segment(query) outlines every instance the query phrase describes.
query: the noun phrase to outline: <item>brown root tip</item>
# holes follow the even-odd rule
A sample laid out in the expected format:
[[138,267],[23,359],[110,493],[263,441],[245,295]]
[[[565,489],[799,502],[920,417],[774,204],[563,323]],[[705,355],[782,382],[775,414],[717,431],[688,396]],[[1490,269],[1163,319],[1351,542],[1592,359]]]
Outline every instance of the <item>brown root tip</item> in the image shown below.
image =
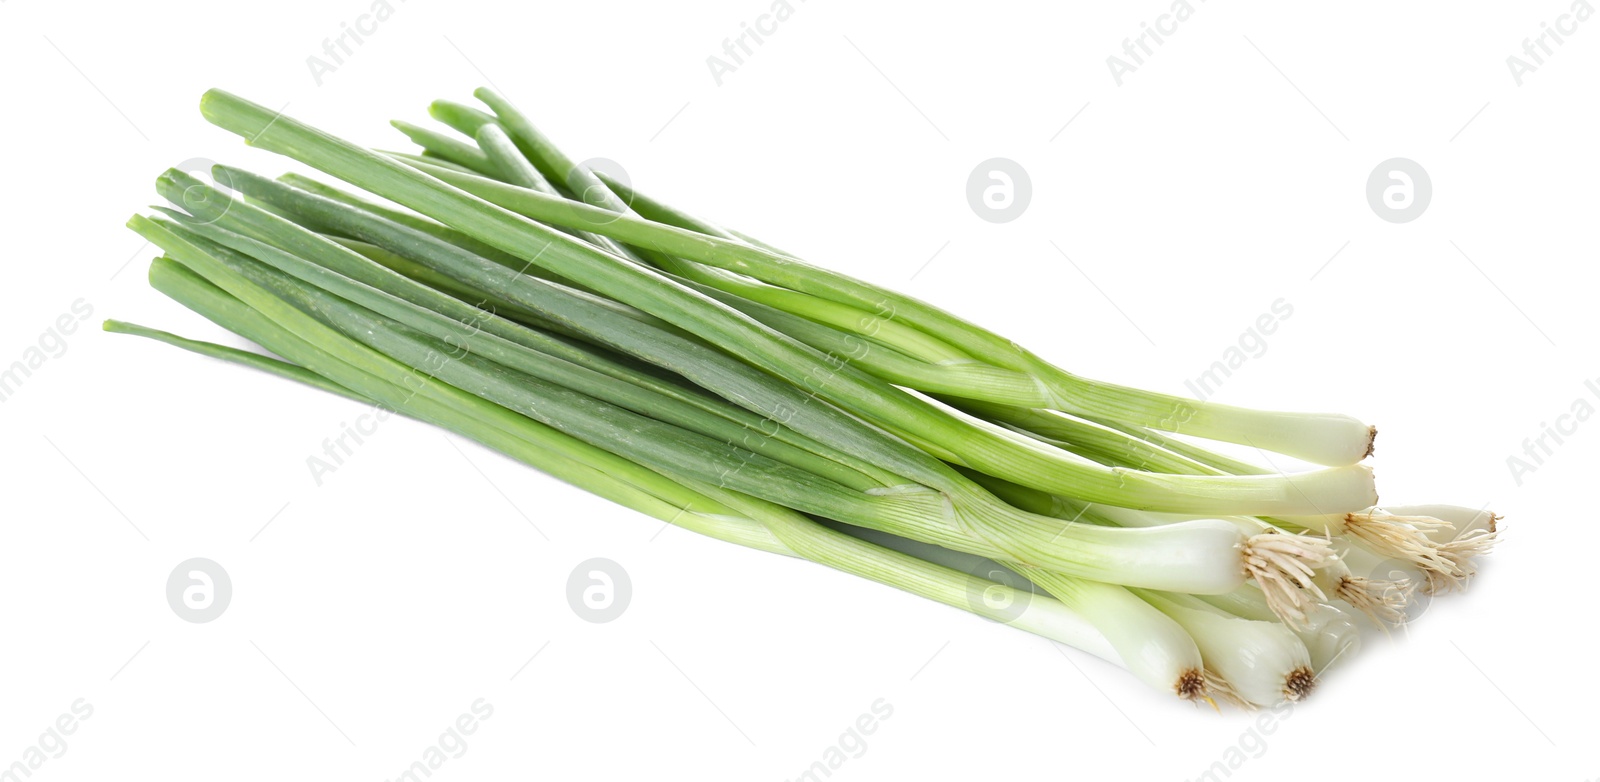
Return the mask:
[[1363,458],[1371,457],[1375,450],[1375,441],[1377,434],[1377,430],[1376,426],[1368,426],[1369,440]]
[[1505,517],[1491,512],[1487,525],[1488,531],[1492,534],[1499,532],[1497,526],[1499,521]]
[[1316,680],[1314,672],[1308,667],[1301,666],[1295,669],[1289,673],[1285,681],[1284,697],[1291,702],[1298,702],[1310,695],[1316,686]]
[[1175,686],[1176,693],[1181,699],[1193,701],[1208,698],[1209,694],[1204,674],[1200,669],[1191,668],[1182,672]]
[[1386,630],[1391,626],[1398,626],[1406,622],[1405,606],[1410,602],[1415,586],[1407,579],[1392,581],[1378,581],[1349,575],[1340,578],[1334,594],[1372,620],[1376,625]]

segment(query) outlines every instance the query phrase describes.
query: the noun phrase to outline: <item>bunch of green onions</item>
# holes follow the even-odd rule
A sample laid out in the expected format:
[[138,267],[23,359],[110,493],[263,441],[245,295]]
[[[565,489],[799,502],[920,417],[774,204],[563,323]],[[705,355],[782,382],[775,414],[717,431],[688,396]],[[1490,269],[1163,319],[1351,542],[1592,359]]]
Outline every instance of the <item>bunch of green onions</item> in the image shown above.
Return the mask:
[[[1446,506],[1380,509],[1368,467],[1375,430],[1350,416],[1253,411],[1097,382],[1068,373],[1006,339],[929,304],[819,267],[662,203],[574,162],[503,98],[484,88],[481,108],[439,101],[430,108],[441,130],[396,123],[421,153],[369,151],[221,90],[206,93],[200,108],[209,122],[351,185],[350,190],[292,174],[274,180],[218,165],[210,183],[172,169],[156,185],[169,204],[128,224],[160,249],[149,276],[158,291],[275,355],[271,357],[110,320],[105,326],[259,369],[441,426],[614,502],[708,536],[825,565],[949,604],[1088,651],[1179,697],[1266,705],[1304,697],[1327,666],[1359,644],[1356,613],[1384,626],[1402,623],[1415,585],[1439,592],[1462,588],[1496,537],[1493,514]],[[1323,466],[1291,475],[1261,469],[1194,444],[1195,439],[1246,445]]]

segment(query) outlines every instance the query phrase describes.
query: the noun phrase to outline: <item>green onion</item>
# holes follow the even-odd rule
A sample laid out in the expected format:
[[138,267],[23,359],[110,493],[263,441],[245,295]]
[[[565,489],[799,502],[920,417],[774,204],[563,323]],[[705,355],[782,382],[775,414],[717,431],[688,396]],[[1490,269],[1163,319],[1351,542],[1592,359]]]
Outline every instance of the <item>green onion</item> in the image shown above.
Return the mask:
[[[447,131],[394,122],[422,153],[370,151],[215,89],[202,99],[202,113],[212,123],[345,182],[349,189],[290,174],[276,180],[220,165],[211,174],[227,191],[176,169],[159,176],[156,191],[172,204],[128,224],[162,251],[149,270],[153,288],[274,355],[230,348],[114,320],[105,327],[278,376],[448,429],[618,504],[720,540],[823,564],[1072,645],[1119,665],[1155,689],[1182,698],[1266,705],[1305,697],[1322,671],[1360,646],[1351,608],[1386,626],[1403,622],[1412,579],[1443,592],[1463,585],[1496,538],[1495,516],[1449,505],[1378,509],[1371,472],[1363,465],[1375,430],[1348,416],[1262,412],[1188,400],[1076,377],[994,333],[913,298],[814,266],[768,244],[670,206],[576,162],[499,94],[477,91],[490,111],[439,100],[428,111]],[[1293,475],[1263,469],[1163,432],[1255,446],[1325,466]],[[1374,578],[1385,558],[1400,561],[1400,579]]]

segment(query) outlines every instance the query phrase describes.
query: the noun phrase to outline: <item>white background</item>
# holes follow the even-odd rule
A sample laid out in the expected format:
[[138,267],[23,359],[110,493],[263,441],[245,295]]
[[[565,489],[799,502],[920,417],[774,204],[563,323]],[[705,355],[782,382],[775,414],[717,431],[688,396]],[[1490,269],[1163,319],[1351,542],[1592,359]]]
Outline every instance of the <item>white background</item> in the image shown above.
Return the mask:
[[[19,359],[81,298],[94,314],[0,406],[4,488],[0,530],[0,764],[18,761],[79,697],[94,708],[32,779],[395,778],[481,697],[495,710],[434,778],[794,779],[880,698],[894,710],[835,778],[1193,779],[1244,743],[1236,778],[1595,778],[1594,481],[1600,422],[1587,421],[1518,485],[1506,461],[1580,399],[1600,408],[1583,381],[1600,377],[1594,322],[1598,20],[1586,21],[1518,87],[1505,60],[1569,8],[1565,0],[1498,4],[1197,2],[1192,16],[1118,87],[1105,62],[1168,4],[987,3],[954,15],[920,3],[805,2],[719,87],[705,62],[769,4],[403,2],[319,87],[306,63],[370,2],[72,4],[9,0],[0,5],[5,101],[0,366]],[[1248,714],[1188,708],[1088,656],[954,610],[810,565],[702,539],[584,495],[486,450],[411,421],[390,420],[319,488],[306,465],[362,406],[96,327],[104,316],[233,341],[145,286],[150,250],[121,223],[156,197],[151,183],[163,168],[197,157],[278,173],[287,165],[204,123],[195,107],[204,88],[221,86],[357,141],[403,149],[387,119],[426,120],[426,103],[488,83],[511,97],[577,156],[619,160],[639,187],[814,260],[949,306],[1087,375],[1179,393],[1280,297],[1294,313],[1214,398],[1251,406],[1349,412],[1381,426],[1376,468],[1385,501],[1487,505],[1507,516],[1505,540],[1469,595],[1435,603],[1404,637],[1375,639],[1258,742]],[[168,572],[195,555],[219,561],[233,577],[233,604],[209,625],[179,621],[163,597]],[[630,573],[634,599],[620,620],[597,626],[574,617],[564,587],[574,564],[601,555]],[[999,226],[976,218],[964,195],[974,165],[1000,155],[1030,172],[1034,199],[1021,219]],[[1434,199],[1419,220],[1395,225],[1376,218],[1363,192],[1374,166],[1399,155],[1430,172]]]

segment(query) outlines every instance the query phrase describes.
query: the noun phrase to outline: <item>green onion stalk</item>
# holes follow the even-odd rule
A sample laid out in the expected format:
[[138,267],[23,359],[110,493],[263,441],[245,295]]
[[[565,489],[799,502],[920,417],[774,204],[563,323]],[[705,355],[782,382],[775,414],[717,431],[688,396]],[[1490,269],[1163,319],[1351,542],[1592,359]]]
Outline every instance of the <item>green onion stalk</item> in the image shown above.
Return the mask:
[[[976,574],[1003,584],[1009,575],[1025,578],[1035,594],[1041,589],[1092,624],[1117,654],[1117,661],[1142,681],[1156,689],[1172,693],[1185,700],[1234,699],[1232,686],[1218,676],[1208,672],[1198,646],[1183,627],[1123,587],[1080,579],[1016,563],[1004,563],[903,538],[867,528],[836,525],[841,532],[959,571]],[[1014,590],[990,592],[974,591],[974,599],[1009,608],[1019,593]]]
[[[736,273],[766,284],[877,315],[857,322],[872,325],[885,314],[954,349],[965,361],[980,361],[1034,379],[1036,406],[1104,416],[1217,440],[1257,446],[1328,465],[1355,464],[1371,452],[1374,429],[1348,416],[1265,412],[1200,402],[1087,380],[1063,371],[1002,337],[913,298],[804,263],[769,248],[680,229],[631,216],[595,214],[547,198],[543,221],[591,230],[635,246],[647,247],[687,260]],[[615,194],[592,173],[577,170],[510,102],[485,87],[474,94],[493,111],[492,120],[504,127],[519,146],[552,180],[587,179],[584,190],[612,195],[583,198],[604,213]],[[489,123],[484,112],[462,113],[458,104],[435,104],[431,113],[463,131]]]

